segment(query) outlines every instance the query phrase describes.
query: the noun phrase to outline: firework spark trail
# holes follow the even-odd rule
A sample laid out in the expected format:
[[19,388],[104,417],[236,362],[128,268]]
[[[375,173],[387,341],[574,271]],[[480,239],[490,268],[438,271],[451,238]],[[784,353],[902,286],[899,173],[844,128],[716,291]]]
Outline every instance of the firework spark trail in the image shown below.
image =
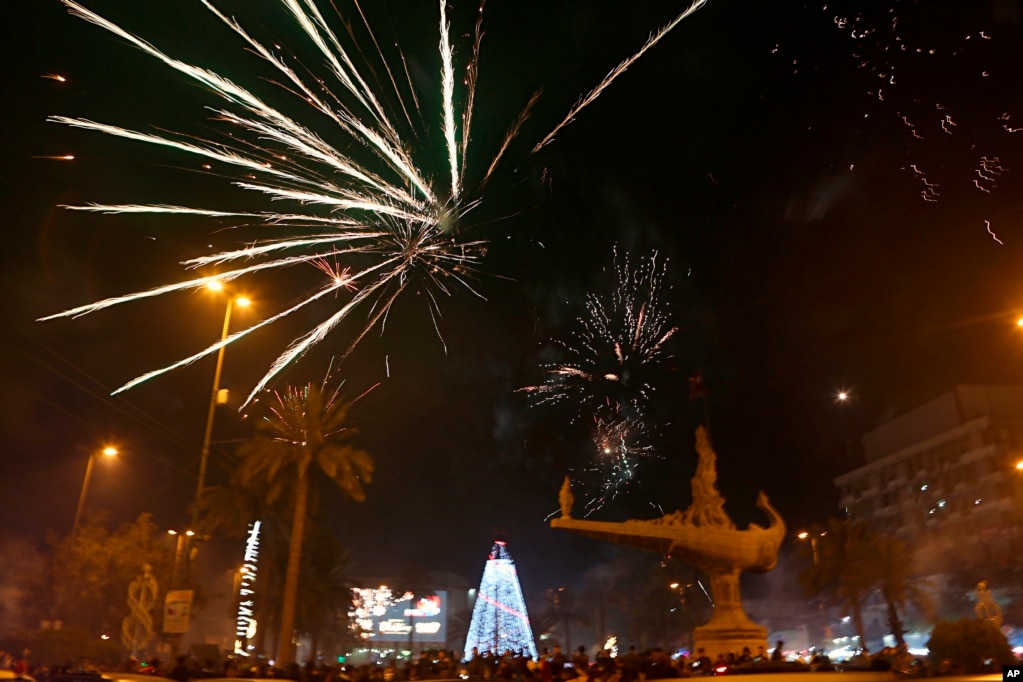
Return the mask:
[[481,182],[481,190],[484,188],[513,140],[518,134],[522,126],[529,117],[533,107],[541,95],[541,91],[537,91],[532,96],[519,116],[509,129],[498,152],[492,161]]
[[[220,266],[239,260],[261,259],[235,269],[90,303],[39,319],[74,317],[123,303],[201,287],[212,280],[231,281],[240,277],[301,264],[318,268],[329,281],[307,299],[176,363],[144,375],[124,385],[120,391],[201,358],[332,293],[355,290],[350,300],[311,330],[294,339],[257,384],[249,399],[359,307],[368,307],[368,324],[357,334],[348,352],[379,323],[382,331],[393,303],[413,285],[421,289],[439,338],[441,310],[438,294],[453,295],[453,284],[483,298],[472,285],[486,242],[456,236],[458,221],[481,202],[479,198],[464,198],[465,170],[482,34],[482,1],[465,82],[466,90],[461,112],[462,138],[456,127],[454,66],[445,1],[440,0],[441,123],[450,169],[450,186],[436,186],[414,161],[412,153],[352,58],[359,50],[351,25],[341,17],[357,52],[346,49],[313,0],[281,0],[281,5],[324,61],[324,68],[339,85],[336,92],[312,74],[301,76],[285,60],[207,0],[200,3],[282,79],[271,83],[323,116],[349,138],[350,148],[367,150],[379,167],[374,171],[327,141],[328,137],[283,113],[252,91],[211,70],[178,59],[72,0],[62,0],[71,14],[103,28],[228,103],[228,107],[209,107],[217,121],[245,132],[244,136],[229,133],[217,142],[178,132],[145,133],[82,118],[52,116],[49,121],[191,154],[242,172],[232,185],[303,209],[286,211],[230,211],[167,204],[97,203],[65,207],[73,210],[118,214],[146,213],[250,220],[234,227],[281,227],[310,230],[303,235],[256,239],[246,246],[184,261],[185,268]],[[541,148],[644,53],[708,0],[697,0],[670,24],[651,36],[639,52],[623,62],[573,108],[565,119],[533,150]],[[674,329],[657,339],[647,338],[648,311],[641,307],[617,352],[621,362],[632,362],[638,350],[654,356]],[[475,191],[481,192],[532,110],[539,90],[514,122]],[[359,5],[355,1],[408,123],[411,119],[391,69]],[[371,257],[375,262],[356,271],[336,263],[350,256]],[[412,96],[422,116],[405,55],[398,50]],[[312,252],[292,256],[284,252],[305,249]],[[592,334],[606,333],[610,330],[594,327]]]
[[457,201],[461,192],[461,185],[459,177],[458,147],[456,139],[455,122],[453,103],[454,81],[453,57],[449,39],[449,27],[446,14],[446,0],[439,0],[440,14],[440,51],[442,58],[443,120],[444,124],[444,131],[448,152],[451,176],[451,197]]
[[[370,110],[384,127],[395,148],[400,149],[399,135],[387,117],[382,107],[375,97],[341,43],[330,29],[314,3],[309,0],[305,0],[308,15],[295,0],[285,0],[285,4],[301,27],[331,65],[334,73],[363,106]],[[346,68],[343,68],[323,38],[324,33],[331,46],[342,59]],[[407,157],[404,162],[411,168],[411,161]],[[203,0],[204,4],[209,4],[207,0]]]
[[929,181],[925,173],[915,164],[910,164],[908,167],[924,185],[924,189],[920,192],[923,200],[932,203],[937,201],[940,194],[936,189],[941,185]]
[[[380,45],[372,28],[358,0],[353,0],[353,3],[357,10],[378,54],[383,55]],[[398,86],[389,63],[385,59],[382,63],[395,93],[399,92]],[[397,98],[402,109],[405,119],[410,126],[412,126],[412,121],[405,103],[404,99],[399,96]],[[406,75],[414,100],[416,106],[418,111],[418,101],[415,97],[415,90],[411,86],[411,82],[406,69]],[[345,23],[349,30],[349,34],[354,42],[355,38],[350,26]]]
[[[348,289],[351,283],[350,281],[335,281],[333,285],[325,287],[315,294],[303,300],[294,306],[262,321],[244,330],[238,331],[215,343],[203,350],[166,367],[146,373],[130,381],[113,391],[114,395],[128,390],[166,372],[183,367],[217,352],[222,348],[236,341],[261,328],[267,326],[330,293],[343,289]],[[254,397],[255,391],[245,400],[246,404]]]
[[1004,243],[991,228],[990,221],[984,219],[985,227],[986,225],[986,230],[993,240],[999,244],[1004,246]]
[[583,109],[597,99],[608,86],[619,76],[623,73],[644,54],[680,23],[704,6],[708,0],[696,0],[671,22],[650,36],[646,42],[637,53],[622,62],[616,67],[592,90],[586,95],[578,100],[561,122],[539,142],[534,147],[531,152],[535,153],[552,141],[559,131],[573,121],[575,116]]
[[485,0],[481,0],[478,11],[478,15],[475,27],[471,57],[467,66],[465,79],[466,89],[466,99],[463,111],[462,122],[462,142],[461,147],[462,163],[461,174],[464,175],[470,137],[470,133],[474,109],[476,86],[479,71],[478,67],[483,34],[482,23]]
[[[204,5],[249,43],[257,53],[283,73],[297,87],[314,107],[328,116],[349,133],[357,134],[370,143],[422,192],[428,201],[435,201],[433,194],[414,166],[409,155],[401,145],[399,136],[334,33],[330,31],[315,5],[309,0],[304,0],[315,20],[306,15],[294,0],[283,0],[297,22],[331,65],[333,73],[347,90],[354,95],[363,106],[367,108],[384,127],[383,138],[364,124],[353,114],[346,110],[336,112],[324,104],[296,73],[234,22],[218,11],[206,0],[202,0]],[[321,27],[340,57],[341,61],[331,52],[317,27]],[[328,148],[327,157],[335,157],[334,150]],[[340,65],[342,60],[348,70]]]
[[664,346],[676,333],[677,327],[671,324],[671,316],[662,303],[662,290],[666,265],[659,265],[656,253],[635,268],[627,256],[620,259],[616,248],[614,255],[612,290],[609,295],[587,294],[585,314],[568,342],[556,341],[557,345],[568,353],[571,361],[544,365],[548,376],[543,383],[516,389],[531,396],[535,405],[553,405],[567,401],[578,405],[579,411],[572,420],[579,417],[587,410],[599,409],[611,400],[626,407],[630,413],[640,414],[655,389],[646,376],[654,366],[671,356],[663,352]]
[[[979,30],[963,30],[963,26],[989,20],[981,13],[958,12],[946,14],[932,4],[901,0],[872,5],[852,0],[824,0],[807,6],[835,36],[835,46],[846,52],[847,61],[860,75],[859,87],[868,98],[862,117],[873,119],[875,112],[901,120],[908,130],[905,155],[914,161],[959,174],[957,178],[940,177],[943,187],[963,187],[970,184],[983,192],[991,192],[994,187],[975,181],[967,167],[935,162],[933,156],[956,149],[977,158],[998,148],[1006,158],[1004,132],[1014,131],[1007,122],[1011,114],[1003,107],[1017,104],[998,90],[997,77],[1013,84],[1012,61],[1006,59],[1005,46],[1014,42],[1007,25],[997,27],[1004,34],[996,37]],[[811,72],[834,67],[831,61],[810,65]],[[924,190],[920,197],[925,201],[938,201],[937,194]],[[956,139],[953,145],[938,140],[946,136]],[[1002,45],[987,42],[1001,39]]]
[[[298,264],[311,263],[325,256],[342,252],[334,251],[325,254],[314,254],[297,256],[256,264],[248,267],[167,285],[140,292],[105,299],[40,318],[41,322],[66,317],[77,317],[122,303],[163,295],[169,293],[191,289],[199,290],[216,281],[230,281],[249,274],[270,269],[276,269]],[[186,261],[182,264],[198,266],[242,258],[249,258],[252,254],[307,245],[306,240],[282,241],[232,252],[225,252]],[[335,235],[333,239],[309,239],[308,244],[323,243],[336,243],[339,238]],[[375,266],[359,274],[369,274],[379,266]],[[369,249],[352,249],[351,252],[363,252]],[[386,262],[393,265],[397,258]],[[365,235],[359,234],[359,239]]]
[[208,217],[244,217],[267,218],[269,214],[257,213],[228,212],[215,210],[193,208],[171,205],[150,204],[144,205],[109,205],[93,203],[88,203],[83,205],[59,205],[60,208],[77,211],[102,213],[106,215],[140,213],[190,215],[200,215]]
[[[211,71],[190,65],[169,56],[143,40],[70,0],[63,0],[72,13],[113,33],[182,74],[207,86],[224,99],[241,106],[270,125],[263,125],[261,121],[235,117],[235,122],[255,126],[256,131],[277,135],[282,142],[294,144],[300,153],[312,155],[314,159],[338,165],[338,170],[350,175],[353,179],[412,204],[417,203],[398,187],[379,182],[324,143],[308,130],[272,107],[244,88]],[[433,194],[402,151],[387,145],[381,136],[360,123],[354,116],[340,116],[317,99],[311,89],[299,80],[296,74],[228,18],[215,12],[230,27],[237,32],[266,60],[298,85],[316,108],[348,130],[351,126],[388,159],[399,172],[419,189],[429,201],[434,201]],[[83,127],[91,127],[126,138],[163,144],[218,159],[216,152],[156,136],[138,133],[121,128],[61,117],[50,117],[55,121]],[[309,182],[308,178],[289,176],[251,159],[229,154],[220,160],[281,176],[297,182]],[[212,9],[206,0],[203,5]]]

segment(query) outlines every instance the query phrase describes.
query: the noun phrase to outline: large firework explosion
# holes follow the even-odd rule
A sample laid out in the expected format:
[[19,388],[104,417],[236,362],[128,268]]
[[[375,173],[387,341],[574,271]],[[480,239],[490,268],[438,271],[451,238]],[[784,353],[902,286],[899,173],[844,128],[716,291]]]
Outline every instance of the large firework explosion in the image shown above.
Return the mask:
[[[281,97],[292,99],[276,104],[217,72],[173,56],[74,1],[64,0],[71,13],[103,28],[211,92],[220,102],[210,108],[227,130],[215,139],[174,132],[145,132],[80,118],[53,116],[55,122],[172,149],[198,157],[232,179],[235,186],[281,203],[281,211],[243,211],[161,204],[90,204],[68,207],[76,210],[123,214],[145,213],[203,217],[260,226],[272,234],[237,248],[183,261],[186,269],[216,272],[80,306],[41,319],[79,316],[120,303],[200,288],[215,279],[227,281],[299,265],[314,265],[325,276],[319,288],[302,300],[177,362],[129,381],[118,392],[208,355],[315,302],[336,296],[341,303],[328,317],[293,341],[250,392],[249,401],[279,373],[359,309],[367,319],[348,346],[349,353],[374,327],[383,326],[395,301],[411,288],[424,292],[438,334],[439,298],[461,288],[478,295],[472,284],[485,249],[484,241],[467,236],[463,218],[479,203],[484,189],[530,113],[537,97],[530,98],[483,170],[467,168],[466,152],[471,136],[479,57],[483,37],[481,5],[467,64],[456,67],[445,0],[439,1],[440,109],[438,120],[446,156],[446,172],[434,175],[423,170],[421,152],[412,142],[429,136],[429,129],[417,132],[413,121],[434,119],[420,104],[404,58],[389,62],[360,6],[354,1],[350,16],[324,14],[315,0],[280,0],[279,9],[298,29],[325,68],[322,76],[286,57],[282,46],[257,38],[243,22],[222,12],[209,0],[199,1],[234,34],[235,40],[270,66]],[[531,148],[535,154],[613,81],[667,33],[707,2],[696,0],[670,23],[651,35],[641,49],[613,69],[593,90],[578,100],[565,117]],[[352,26],[360,22],[375,50],[369,60],[356,40]],[[290,114],[296,99],[306,115],[300,118]]]

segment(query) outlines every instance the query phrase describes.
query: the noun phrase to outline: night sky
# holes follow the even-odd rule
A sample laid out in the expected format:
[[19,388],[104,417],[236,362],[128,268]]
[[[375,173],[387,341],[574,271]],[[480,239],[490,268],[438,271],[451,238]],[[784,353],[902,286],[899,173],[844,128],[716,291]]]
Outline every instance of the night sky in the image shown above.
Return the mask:
[[[738,525],[765,521],[752,505],[764,489],[794,529],[837,513],[833,477],[859,465],[855,442],[862,431],[964,382],[1023,382],[1023,335],[1014,324],[1023,307],[1023,98],[1017,77],[1023,67],[1023,3],[1013,0],[884,3],[711,0],[645,55],[539,153],[529,151],[599,79],[684,8],[684,3],[491,0],[486,7],[470,175],[478,177],[533,91],[544,93],[477,208],[458,225],[464,236],[492,242],[475,288],[441,300],[440,341],[420,296],[408,296],[340,367],[349,397],[376,386],[350,413],[377,468],[365,504],[327,498],[321,514],[351,551],[353,574],[394,576],[410,565],[449,570],[476,581],[495,535],[507,536],[527,590],[573,579],[607,552],[597,543],[548,529],[563,476],[584,469],[592,450],[588,420],[569,408],[536,407],[519,388],[544,380],[542,362],[558,356],[553,339],[571,340],[588,293],[607,292],[615,253],[666,263],[663,305],[679,329],[645,378],[657,389],[644,415],[653,457],[640,463],[637,478],[593,519],[651,518],[688,505],[695,427],[709,416],[726,508]],[[144,202],[264,210],[270,202],[230,186],[236,175],[204,172],[197,157],[46,122],[54,114],[204,137],[226,129],[207,109],[217,98],[50,0],[18,0],[5,6],[3,78],[3,282],[0,457],[5,504],[3,534],[41,543],[47,531],[69,531],[89,451],[115,441],[123,456],[96,466],[88,503],[123,521],[147,510],[166,528],[183,528],[194,487],[213,369],[210,358],[111,398],[114,387],[203,348],[218,337],[225,303],[204,293],[178,294],[120,306],[77,319],[36,322],[37,318],[89,302],[186,278],[180,260],[239,245],[239,232],[209,218],[93,215],[66,211],[59,204]],[[311,125],[323,122],[268,80],[272,71],[198,3],[164,0],[121,4],[107,0],[86,4],[176,56],[253,87]],[[366,12],[390,59],[401,44],[423,113],[408,141],[428,174],[443,174],[435,2],[366,2]],[[223,381],[235,405],[218,412],[210,476],[224,481],[225,452],[248,433],[259,406],[237,413],[237,405],[284,347],[338,304],[330,302],[227,349]],[[243,281],[255,307],[235,313],[238,326],[309,294],[311,273],[293,268]],[[312,70],[320,68],[281,12],[217,2]],[[341,327],[286,372],[278,386],[318,381],[359,330],[361,317]],[[468,53],[477,6],[455,2],[449,12],[460,65]],[[705,382],[707,402],[688,400],[690,376]]]

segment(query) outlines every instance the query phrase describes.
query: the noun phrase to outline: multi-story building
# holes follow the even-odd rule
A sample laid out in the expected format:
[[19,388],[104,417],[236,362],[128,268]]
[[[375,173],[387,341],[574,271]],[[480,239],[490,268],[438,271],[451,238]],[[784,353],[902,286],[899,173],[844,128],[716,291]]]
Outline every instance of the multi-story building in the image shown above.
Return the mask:
[[848,517],[867,519],[880,529],[906,540],[926,567],[936,573],[983,567],[990,569],[1020,566],[1023,535],[1019,528],[1023,515],[1023,471],[1016,467],[1023,458],[1023,386],[961,385],[935,399],[881,425],[862,436],[865,465],[834,479],[840,491],[840,505]]

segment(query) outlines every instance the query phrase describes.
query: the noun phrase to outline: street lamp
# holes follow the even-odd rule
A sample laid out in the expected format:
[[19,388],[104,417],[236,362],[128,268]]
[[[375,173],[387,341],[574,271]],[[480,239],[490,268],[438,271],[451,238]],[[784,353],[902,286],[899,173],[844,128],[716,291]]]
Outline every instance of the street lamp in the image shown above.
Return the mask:
[[811,547],[812,556],[814,565],[819,563],[818,541],[818,537],[822,537],[826,535],[826,531],[815,534],[811,534],[805,531],[804,531],[797,535],[798,539],[806,541],[805,540],[809,539]]
[[98,452],[94,451],[90,453],[77,508],[72,529],[72,536],[76,535],[84,507],[90,482],[95,459],[97,454],[101,454],[107,457],[115,457],[118,453],[117,449],[111,446],[107,446],[102,450]]
[[167,530],[168,535],[175,536],[177,540],[174,560],[169,588],[177,588],[177,579],[184,551],[186,539],[194,536],[196,534],[191,530],[187,530],[183,532],[179,532],[175,530]]
[[[204,487],[213,425],[218,396],[220,389],[220,381],[226,345],[223,344],[228,335],[232,310],[235,305],[246,307],[251,303],[250,299],[242,296],[237,297],[229,296],[226,306],[221,338],[221,345],[218,351],[217,359],[200,459],[200,465],[195,498],[197,503],[201,501],[202,493]],[[217,280],[213,280],[206,286],[213,291],[220,291],[224,289],[224,285]]]

